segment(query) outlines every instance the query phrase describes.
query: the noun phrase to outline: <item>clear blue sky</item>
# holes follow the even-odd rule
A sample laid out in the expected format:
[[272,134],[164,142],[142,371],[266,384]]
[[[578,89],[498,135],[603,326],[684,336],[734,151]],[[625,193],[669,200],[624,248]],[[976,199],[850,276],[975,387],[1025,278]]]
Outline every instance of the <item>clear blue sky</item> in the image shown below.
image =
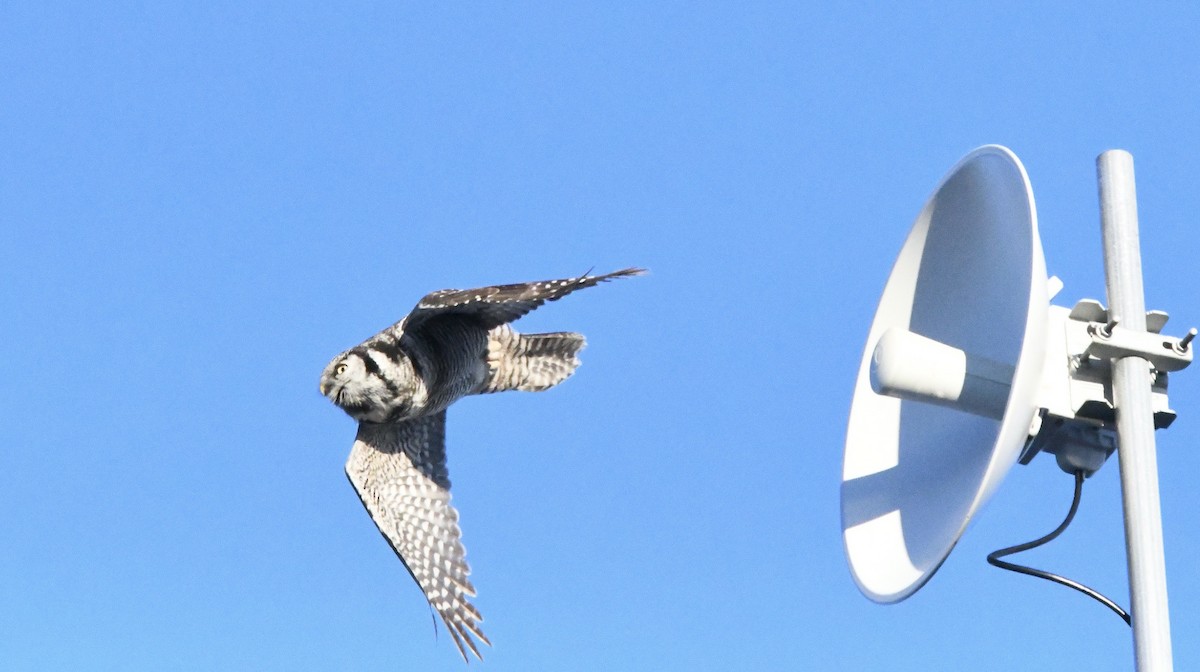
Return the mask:
[[[367,517],[342,472],[355,426],[316,391],[328,358],[397,320],[427,291],[646,266],[650,276],[602,286],[544,308],[518,324],[523,330],[580,330],[590,338],[580,373],[554,391],[467,399],[449,412],[449,463],[485,629],[494,643],[478,670],[1129,670],[1131,634],[1113,614],[1071,591],[987,567],[986,552],[1048,532],[1066,511],[1072,482],[1047,458],[1016,469],[933,581],[907,603],[881,608],[860,597],[843,562],[838,505],[842,442],[855,372],[878,294],[913,218],[943,173],[973,146],[1001,142],[1021,156],[1034,184],[1049,270],[1066,281],[1060,302],[1104,295],[1093,159],[1106,148],[1128,148],[1136,158],[1149,307],[1171,311],[1173,333],[1198,323],[1195,223],[1200,214],[1200,9],[1131,10],[1103,3],[1029,3],[970,9],[948,3],[818,8],[815,3],[658,3],[652,8],[475,2],[432,11],[416,5],[195,3],[9,3],[0,13],[0,330],[7,390],[0,409],[0,666],[7,670],[463,670],[445,631],[436,640],[426,602]],[[1200,465],[1200,371],[1173,379],[1177,425],[1158,438],[1177,668],[1200,667],[1200,533],[1194,492]],[[1076,525],[1031,559],[1128,602],[1116,460],[1089,482]]]

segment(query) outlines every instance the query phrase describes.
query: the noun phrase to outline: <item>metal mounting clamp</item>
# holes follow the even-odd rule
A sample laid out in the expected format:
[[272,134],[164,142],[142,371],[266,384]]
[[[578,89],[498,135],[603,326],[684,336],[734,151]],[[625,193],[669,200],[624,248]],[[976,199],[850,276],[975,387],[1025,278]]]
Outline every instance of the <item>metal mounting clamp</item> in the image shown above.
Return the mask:
[[1147,360],[1158,371],[1173,372],[1187,367],[1193,361],[1193,353],[1190,344],[1196,333],[1195,329],[1190,330],[1188,334],[1182,338],[1176,338],[1146,331],[1140,331],[1122,328],[1115,319],[1107,323],[1091,322],[1087,328],[1092,340],[1083,353],[1085,357],[1114,360],[1126,357],[1140,357]]

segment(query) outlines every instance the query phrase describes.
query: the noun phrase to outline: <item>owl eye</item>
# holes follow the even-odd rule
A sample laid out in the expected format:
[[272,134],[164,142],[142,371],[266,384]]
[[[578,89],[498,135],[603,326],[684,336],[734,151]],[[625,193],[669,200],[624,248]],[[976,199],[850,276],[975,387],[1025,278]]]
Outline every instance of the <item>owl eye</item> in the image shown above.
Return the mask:
[[347,367],[346,363],[342,363],[337,366],[335,370],[335,375],[341,375],[346,371]]

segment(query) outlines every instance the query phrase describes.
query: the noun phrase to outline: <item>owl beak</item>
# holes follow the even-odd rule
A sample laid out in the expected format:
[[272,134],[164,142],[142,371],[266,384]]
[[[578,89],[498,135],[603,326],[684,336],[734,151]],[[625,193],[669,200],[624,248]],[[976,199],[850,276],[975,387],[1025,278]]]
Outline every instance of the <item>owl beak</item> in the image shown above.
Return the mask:
[[327,397],[329,387],[326,382],[322,381],[319,385],[319,389],[322,395]]

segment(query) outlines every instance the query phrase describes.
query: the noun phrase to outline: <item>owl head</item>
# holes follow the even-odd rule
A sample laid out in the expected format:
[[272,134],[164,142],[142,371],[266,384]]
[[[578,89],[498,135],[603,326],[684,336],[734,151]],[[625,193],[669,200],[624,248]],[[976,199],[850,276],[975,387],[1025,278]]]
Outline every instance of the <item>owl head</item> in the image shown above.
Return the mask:
[[390,387],[381,375],[378,365],[365,350],[353,349],[334,358],[323,371],[320,381],[320,392],[357,421],[385,422],[399,401],[395,389]]

